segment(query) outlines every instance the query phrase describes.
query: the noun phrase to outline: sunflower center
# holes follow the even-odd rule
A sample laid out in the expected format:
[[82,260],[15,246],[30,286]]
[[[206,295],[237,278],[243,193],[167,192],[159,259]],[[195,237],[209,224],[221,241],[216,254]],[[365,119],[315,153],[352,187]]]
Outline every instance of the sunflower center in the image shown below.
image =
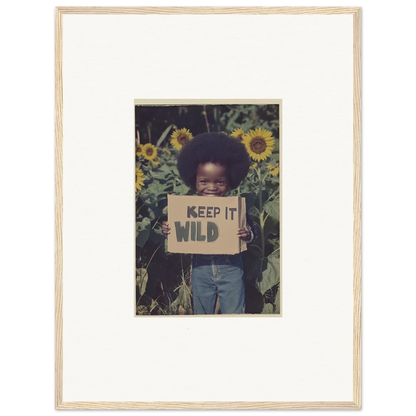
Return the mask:
[[186,135],[179,135],[177,139],[178,143],[182,144],[182,145],[188,140],[188,136]]
[[154,152],[152,148],[148,148],[147,150],[146,148],[146,155],[150,156],[153,155]]
[[266,143],[264,139],[260,137],[256,137],[252,139],[250,143],[250,147],[253,152],[259,154],[263,153],[265,151],[267,147]]

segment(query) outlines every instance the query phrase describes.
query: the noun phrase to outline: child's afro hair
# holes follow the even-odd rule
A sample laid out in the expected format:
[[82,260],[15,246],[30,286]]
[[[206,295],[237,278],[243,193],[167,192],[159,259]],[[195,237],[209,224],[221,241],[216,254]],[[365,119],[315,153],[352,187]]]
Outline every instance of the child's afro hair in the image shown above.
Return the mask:
[[196,185],[196,177],[199,164],[203,164],[208,162],[220,164],[226,168],[228,185],[230,189],[237,188],[242,180],[246,177],[250,164],[249,156],[243,143],[238,139],[230,137],[222,133],[202,133],[185,143],[178,157],[177,166],[180,176],[187,186],[195,189]]

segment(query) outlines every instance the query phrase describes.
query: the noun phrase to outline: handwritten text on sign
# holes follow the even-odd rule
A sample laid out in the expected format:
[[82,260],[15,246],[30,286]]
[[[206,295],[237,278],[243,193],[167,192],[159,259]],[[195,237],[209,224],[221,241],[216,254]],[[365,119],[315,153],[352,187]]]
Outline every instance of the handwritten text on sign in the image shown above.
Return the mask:
[[[168,195],[168,221],[171,227],[171,233],[168,239],[169,252],[175,252],[201,254],[234,254],[241,251],[239,238],[237,236],[237,231],[241,222],[241,198],[235,197],[230,197],[212,198],[196,196],[176,196]],[[209,202],[204,205],[200,202]]]
[[[186,221],[183,226],[180,221],[174,221],[177,242],[188,241],[190,236],[191,241],[202,241],[213,242],[217,240],[219,236],[219,228],[217,223],[210,221],[206,221],[206,234],[202,233],[202,221]],[[217,216],[224,215],[226,220],[230,219],[232,222],[236,217],[237,208],[225,207],[225,212],[221,213],[221,208],[210,206],[187,206],[187,218],[216,218]]]

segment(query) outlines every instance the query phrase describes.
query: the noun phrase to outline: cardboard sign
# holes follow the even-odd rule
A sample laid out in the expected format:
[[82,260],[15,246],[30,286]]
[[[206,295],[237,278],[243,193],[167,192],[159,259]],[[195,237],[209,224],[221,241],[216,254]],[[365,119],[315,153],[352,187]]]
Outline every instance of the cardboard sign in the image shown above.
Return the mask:
[[246,226],[246,209],[244,197],[212,197],[168,195],[168,221],[170,228],[170,233],[168,237],[168,251],[172,253],[205,254],[235,254],[247,249],[246,243],[237,236],[238,229]]

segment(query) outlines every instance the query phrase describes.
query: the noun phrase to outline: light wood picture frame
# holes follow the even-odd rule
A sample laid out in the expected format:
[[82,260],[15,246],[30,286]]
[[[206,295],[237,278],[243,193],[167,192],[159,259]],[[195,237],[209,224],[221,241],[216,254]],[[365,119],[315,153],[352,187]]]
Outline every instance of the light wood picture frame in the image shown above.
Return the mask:
[[[77,7],[57,7],[55,14],[55,191],[56,198],[55,215],[55,403],[56,409],[361,409],[361,404],[361,9],[356,7],[228,7],[221,8],[207,7],[127,8]],[[151,19],[162,16],[219,16],[223,18],[237,16],[285,16],[289,17],[322,16],[344,16],[351,20],[350,30],[347,35],[351,35],[351,78],[354,84],[348,87],[352,91],[350,116],[352,124],[349,147],[342,148],[344,153],[352,149],[350,172],[346,175],[353,191],[350,196],[352,209],[352,222],[347,228],[352,230],[348,237],[340,237],[352,254],[352,270],[344,272],[351,277],[351,285],[347,287],[346,304],[351,291],[351,316],[345,327],[351,323],[352,336],[345,334],[345,339],[352,342],[346,346],[344,341],[339,341],[351,353],[352,365],[346,379],[351,380],[349,400],[327,400],[320,397],[304,400],[277,400],[273,397],[259,400],[234,400],[235,394],[230,394],[230,399],[210,399],[216,394],[207,392],[206,398],[191,400],[173,399],[165,393],[160,396],[168,399],[132,400],[128,398],[121,400],[104,399],[91,391],[84,395],[93,399],[67,399],[66,390],[76,375],[76,370],[72,370],[71,380],[64,378],[68,368],[64,362],[67,353],[73,361],[84,340],[71,338],[79,316],[75,318],[75,301],[80,303],[79,315],[83,314],[82,306],[88,301],[75,293],[67,278],[81,272],[77,265],[76,249],[73,245],[85,237],[71,230],[75,217],[68,220],[66,216],[82,208],[79,202],[84,195],[84,188],[77,197],[76,181],[69,180],[72,174],[68,166],[83,152],[89,152],[92,158],[94,150],[86,145],[81,148],[79,144],[70,148],[65,147],[80,130],[71,124],[71,118],[67,116],[66,100],[88,100],[87,96],[81,96],[77,91],[67,88],[66,80],[74,75],[64,65],[76,56],[73,46],[66,48],[68,41],[75,32],[66,28],[73,24],[70,19],[76,16],[86,19],[93,18],[96,22],[98,18],[147,16]],[[108,44],[108,48],[116,48],[117,44],[99,28],[91,27],[90,34],[91,38],[102,36]],[[154,48],[159,47],[160,36],[153,34],[146,41],[154,43]],[[82,65],[93,65],[95,70],[99,70],[96,62],[86,60]],[[85,238],[93,240],[93,230],[86,230]],[[116,371],[123,366],[106,367],[106,371]],[[65,250],[70,250],[72,255],[65,256]],[[272,97],[282,99],[285,110],[285,97]],[[149,98],[147,94],[133,98]],[[88,78],[88,82],[95,83],[94,78]],[[92,313],[90,319],[99,319]],[[71,329],[65,333],[65,324]],[[339,70],[335,61],[334,71]],[[283,130],[283,142],[287,138]],[[87,305],[85,311],[92,312]],[[114,63],[114,68],[122,64]],[[283,115],[283,125],[287,122]],[[79,88],[83,88],[82,79]],[[117,327],[117,318],[113,318]],[[331,296],[330,288],[327,295]],[[152,40],[154,35],[158,40]],[[280,319],[285,319],[284,313]]]

